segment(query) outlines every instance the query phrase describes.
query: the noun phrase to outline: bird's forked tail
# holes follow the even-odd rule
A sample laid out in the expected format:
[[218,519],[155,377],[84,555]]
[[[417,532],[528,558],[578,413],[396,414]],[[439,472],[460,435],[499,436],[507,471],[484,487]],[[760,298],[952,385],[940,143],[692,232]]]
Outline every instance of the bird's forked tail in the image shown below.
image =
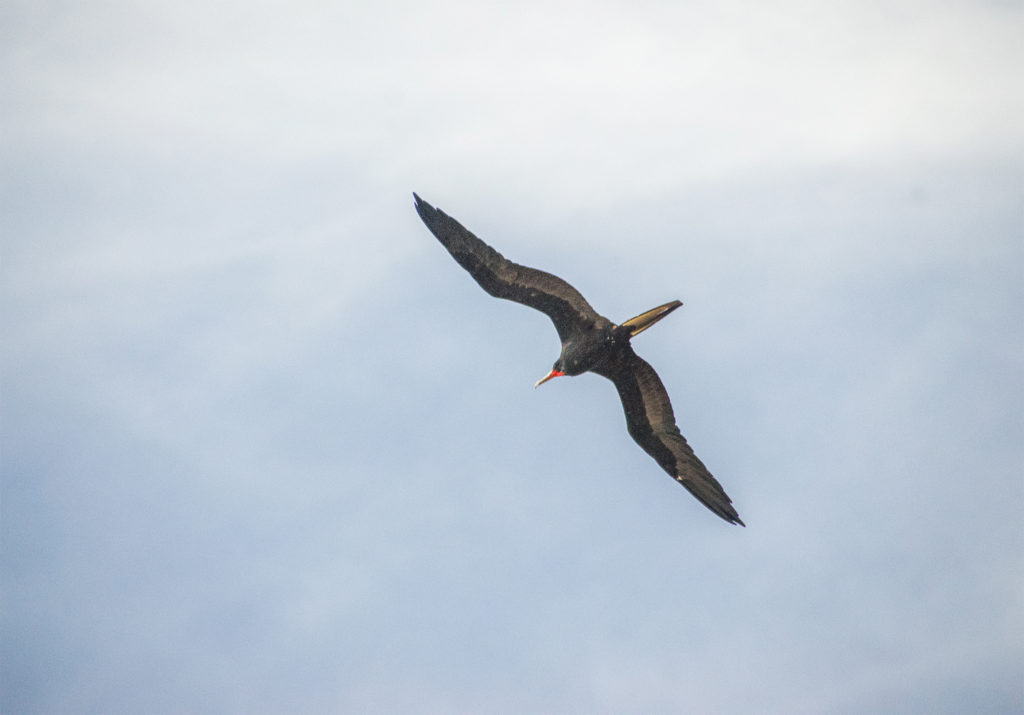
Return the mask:
[[677,308],[681,306],[683,302],[675,300],[647,311],[622,323],[622,327],[630,328],[630,337],[635,336],[648,328]]

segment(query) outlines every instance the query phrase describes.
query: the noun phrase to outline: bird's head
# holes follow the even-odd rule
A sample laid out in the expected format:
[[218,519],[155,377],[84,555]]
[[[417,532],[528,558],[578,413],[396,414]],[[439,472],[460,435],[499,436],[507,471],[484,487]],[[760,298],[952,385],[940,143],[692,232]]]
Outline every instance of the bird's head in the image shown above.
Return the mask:
[[564,363],[564,360],[561,356],[554,364],[550,372],[548,373],[535,384],[535,388],[548,381],[556,377],[564,376],[570,373]]
[[570,341],[563,344],[562,352],[554,364],[551,371],[535,384],[535,388],[553,378],[563,376],[577,376],[586,372],[601,362],[605,356],[604,352],[605,346],[604,342],[587,340],[585,341]]
[[566,373],[554,367],[551,371],[538,381],[535,383],[535,387],[538,387],[542,384],[556,377],[564,376]]

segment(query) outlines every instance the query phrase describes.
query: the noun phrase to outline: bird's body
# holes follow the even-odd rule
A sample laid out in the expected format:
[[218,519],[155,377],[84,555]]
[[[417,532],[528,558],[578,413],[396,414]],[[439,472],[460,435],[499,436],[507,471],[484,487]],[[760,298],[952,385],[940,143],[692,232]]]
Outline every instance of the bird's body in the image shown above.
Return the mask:
[[678,429],[666,390],[654,369],[633,351],[630,339],[682,305],[674,300],[618,325],[598,314],[575,288],[557,276],[509,261],[446,214],[414,195],[416,209],[422,220],[460,265],[492,296],[515,301],[542,311],[552,319],[562,344],[561,354],[551,370],[537,385],[560,375],[576,376],[589,371],[607,378],[615,384],[625,412],[628,430],[633,439],[671,475],[712,511],[730,523],[743,525],[727,494],[693,452]]

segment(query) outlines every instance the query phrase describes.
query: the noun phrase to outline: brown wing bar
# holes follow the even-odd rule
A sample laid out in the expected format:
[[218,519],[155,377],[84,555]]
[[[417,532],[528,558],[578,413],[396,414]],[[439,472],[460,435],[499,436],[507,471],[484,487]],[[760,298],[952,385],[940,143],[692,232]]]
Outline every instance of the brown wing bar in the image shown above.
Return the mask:
[[599,316],[578,291],[565,281],[549,273],[515,263],[507,259],[442,211],[433,207],[414,193],[415,207],[423,222],[454,258],[490,295],[520,303],[536,309],[548,315],[554,324],[561,340],[565,342],[570,334],[595,320]]
[[621,398],[626,417],[628,431],[635,441],[696,498],[713,512],[730,523],[744,525],[723,488],[696,456],[677,427],[668,394],[654,369],[634,352],[631,347],[627,347],[614,360],[610,360],[593,371],[613,381]]

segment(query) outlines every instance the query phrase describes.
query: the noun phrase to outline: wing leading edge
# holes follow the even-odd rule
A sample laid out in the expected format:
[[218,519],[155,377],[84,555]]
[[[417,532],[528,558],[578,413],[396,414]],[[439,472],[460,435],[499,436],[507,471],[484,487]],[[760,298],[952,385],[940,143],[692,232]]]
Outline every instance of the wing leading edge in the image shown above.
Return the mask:
[[728,522],[745,526],[725,491],[695,454],[679,431],[666,389],[654,369],[634,352],[630,346],[616,360],[591,370],[609,379],[615,384],[625,412],[628,432],[639,445],[669,474],[710,510]]
[[575,331],[593,322],[599,316],[578,291],[562,279],[544,271],[517,264],[507,259],[452,218],[414,194],[415,207],[423,222],[454,258],[476,281],[490,295],[526,305],[549,315],[563,343]]

